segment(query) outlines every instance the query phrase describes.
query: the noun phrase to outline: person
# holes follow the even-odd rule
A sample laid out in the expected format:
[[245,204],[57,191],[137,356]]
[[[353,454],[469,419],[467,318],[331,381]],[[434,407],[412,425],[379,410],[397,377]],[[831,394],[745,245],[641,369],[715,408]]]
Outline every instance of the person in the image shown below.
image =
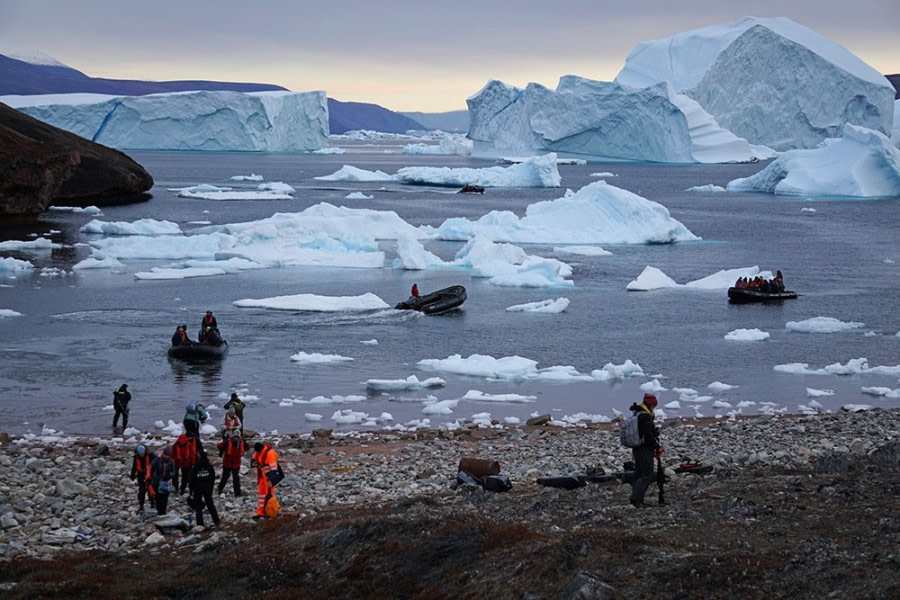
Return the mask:
[[222,457],[222,475],[218,485],[218,494],[222,494],[229,478],[233,478],[233,489],[235,497],[241,497],[240,470],[242,458],[248,449],[246,443],[242,437],[238,436],[227,439],[223,439],[218,445],[219,450]]
[[190,481],[192,469],[196,463],[198,454],[197,438],[186,434],[182,433],[174,443],[171,457],[176,469],[175,475],[173,477],[173,486],[179,490],[179,494],[183,495]]
[[141,514],[144,510],[145,500],[150,490],[149,499],[150,508],[155,508],[154,492],[150,486],[151,482],[151,466],[152,458],[144,445],[138,445],[134,452],[130,479],[137,482],[138,490],[137,494],[138,506],[137,514]]
[[235,414],[240,423],[240,430],[241,436],[243,436],[244,426],[244,413],[245,403],[239,398],[237,394],[233,392],[230,397],[229,401],[225,403],[224,408],[227,410],[234,407]]
[[268,443],[257,442],[254,446],[254,453],[252,459],[252,464],[256,466],[258,500],[256,518],[265,517],[265,504],[270,497],[274,497],[274,487],[267,476],[269,472],[277,469],[277,454],[273,448]]
[[640,445],[632,449],[636,471],[635,478],[631,481],[632,487],[630,502],[634,507],[644,507],[644,498],[647,488],[657,479],[654,470],[654,459],[661,448],[659,442],[659,430],[654,423],[654,412],[658,402],[657,397],[651,393],[645,393],[641,404],[632,404],[630,410],[638,414],[638,431],[642,441]]
[[222,344],[224,340],[220,333],[218,329],[215,328],[207,330],[205,339],[208,344],[218,347]]
[[192,436],[199,439],[199,430],[201,422],[205,422],[208,418],[208,414],[204,406],[199,403],[187,403],[186,410],[183,420],[183,424],[185,432],[188,436]]
[[124,430],[128,425],[129,409],[129,403],[131,399],[131,395],[127,388],[127,384],[123,383],[118,390],[114,392],[113,405],[115,411],[112,428],[116,430],[120,415],[122,418],[122,426]]
[[774,280],[775,286],[775,292],[784,292],[785,289],[783,281],[783,276],[781,271],[777,270]]
[[416,300],[420,299],[419,291],[416,283],[415,282],[412,286],[411,291],[411,297]]
[[215,317],[212,312],[208,310],[205,314],[201,322],[201,325],[199,339],[200,341],[204,341],[209,330],[218,329],[217,322]]
[[183,344],[188,344],[193,342],[188,338],[186,327],[185,323],[177,326],[175,332],[172,337],[172,346],[177,346]]
[[230,406],[226,411],[224,422],[224,428],[223,438],[228,439],[241,435],[241,422],[236,413],[234,406]]
[[157,514],[161,516],[167,514],[167,505],[170,492],[174,490],[174,486],[172,482],[175,472],[175,465],[171,458],[171,452],[168,446],[151,462],[151,484],[155,492],[155,502]]
[[190,491],[192,499],[192,503],[196,516],[196,525],[204,526],[203,510],[205,506],[209,512],[214,524],[218,527],[220,520],[214,502],[212,494],[216,477],[215,471],[206,453],[201,451],[190,475]]

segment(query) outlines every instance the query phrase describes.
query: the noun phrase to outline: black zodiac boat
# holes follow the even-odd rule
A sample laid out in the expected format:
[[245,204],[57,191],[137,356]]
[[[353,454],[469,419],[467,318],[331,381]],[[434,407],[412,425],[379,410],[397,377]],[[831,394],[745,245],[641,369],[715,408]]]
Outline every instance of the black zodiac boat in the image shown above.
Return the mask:
[[195,342],[183,343],[176,346],[170,346],[167,352],[169,357],[184,360],[215,360],[223,358],[228,353],[228,345],[227,341],[223,341],[220,345],[216,346],[211,344],[200,342]]
[[401,310],[416,310],[428,314],[436,314],[448,311],[456,308],[463,304],[467,297],[466,291],[463,286],[458,285],[442,289],[422,296],[417,300],[411,297],[406,301],[398,303],[395,308]]
[[780,301],[788,299],[795,299],[799,296],[796,292],[787,290],[780,292],[766,292],[750,288],[744,288],[730,287],[728,290],[728,297],[730,302],[735,303],[746,303],[763,302]]

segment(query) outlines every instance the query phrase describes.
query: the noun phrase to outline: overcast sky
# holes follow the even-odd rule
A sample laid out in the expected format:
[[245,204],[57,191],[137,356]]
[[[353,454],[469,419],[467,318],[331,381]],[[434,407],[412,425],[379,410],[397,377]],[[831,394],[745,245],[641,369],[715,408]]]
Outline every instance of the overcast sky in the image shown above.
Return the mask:
[[554,88],[560,75],[571,74],[608,81],[614,78],[637,43],[750,15],[759,17],[786,16],[843,46],[884,74],[900,73],[900,0],[756,0],[747,3],[728,0],[526,0],[504,1],[478,0],[157,0],[0,0],[0,53],[14,50],[43,52],[93,77],[154,80],[197,79],[274,83],[296,91],[324,90],[334,99],[377,103],[394,110],[433,112],[466,108],[465,100],[492,78],[522,86],[532,80]]

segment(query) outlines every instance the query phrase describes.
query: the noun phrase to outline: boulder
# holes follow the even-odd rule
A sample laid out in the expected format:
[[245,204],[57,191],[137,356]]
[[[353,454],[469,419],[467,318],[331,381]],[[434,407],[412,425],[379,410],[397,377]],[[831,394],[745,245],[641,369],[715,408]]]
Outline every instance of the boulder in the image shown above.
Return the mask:
[[148,199],[147,191],[153,186],[153,179],[140,165],[124,154],[49,125],[0,103],[0,225],[34,220],[53,202],[74,206],[101,206],[123,204]]

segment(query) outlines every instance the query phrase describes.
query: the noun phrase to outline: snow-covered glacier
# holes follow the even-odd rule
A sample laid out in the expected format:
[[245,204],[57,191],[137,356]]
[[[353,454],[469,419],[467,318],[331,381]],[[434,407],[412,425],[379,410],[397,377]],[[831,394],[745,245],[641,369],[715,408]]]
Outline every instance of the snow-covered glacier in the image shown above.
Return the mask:
[[887,136],[873,130],[846,124],[841,138],[828,140],[821,147],[813,149],[799,149],[786,152],[758,173],[749,177],[733,180],[727,186],[727,191],[758,191],[786,195],[869,197],[900,197],[900,152]]
[[767,151],[753,149],[748,142],[723,129],[693,100],[676,92],[666,82],[641,89],[569,75],[561,78],[555,91],[535,83],[528,84],[524,90],[496,80],[490,81],[477,93],[467,100],[470,118],[469,138],[473,140],[473,157],[496,157],[511,153],[527,155],[549,151],[595,159],[644,161],[670,163],[706,163],[747,162],[770,155]]
[[814,147],[826,139],[839,136],[846,122],[891,135],[894,107],[894,89],[886,78],[846,49],[787,18],[763,18],[745,17],[735,22],[696,29],[663,39],[640,43],[628,56],[624,67],[614,81],[623,85],[646,88],[668,80],[677,90],[693,98],[723,127],[754,144],[764,145],[779,151]]
[[70,94],[39,96],[0,96],[0,101],[47,123],[101,144],[120,149],[165,150],[298,152],[318,150],[327,146],[329,131],[326,92],[263,92],[245,93],[221,91],[199,91],[135,96],[108,96],[93,94]]

